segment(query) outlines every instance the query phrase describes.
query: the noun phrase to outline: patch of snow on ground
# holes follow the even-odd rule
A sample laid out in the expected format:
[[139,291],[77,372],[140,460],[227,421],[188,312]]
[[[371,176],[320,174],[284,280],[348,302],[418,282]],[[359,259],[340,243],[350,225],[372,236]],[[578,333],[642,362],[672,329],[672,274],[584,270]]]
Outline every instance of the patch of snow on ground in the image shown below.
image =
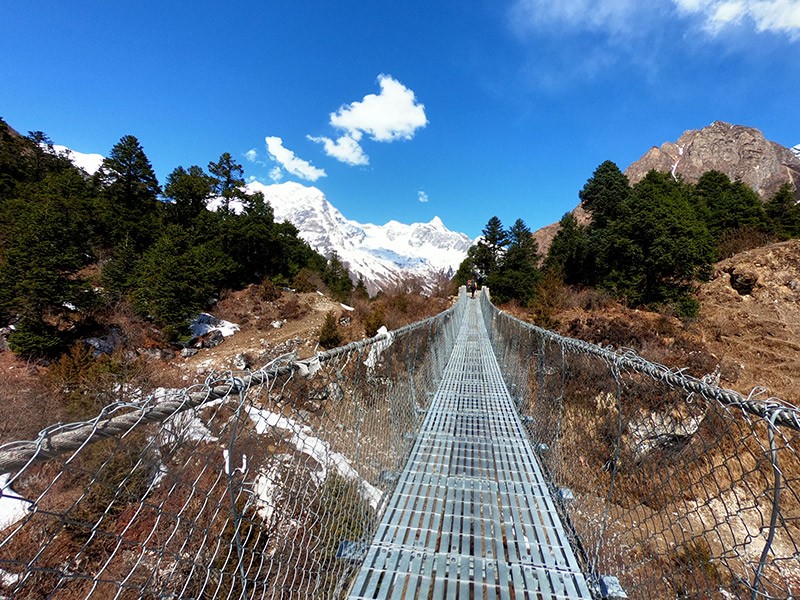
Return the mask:
[[277,486],[276,482],[279,475],[278,466],[276,463],[265,473],[261,471],[254,481],[254,486],[255,502],[258,507],[257,512],[262,519],[268,522],[271,518],[275,509],[274,497]]
[[190,323],[189,328],[194,336],[200,336],[204,335],[214,330],[218,330],[225,337],[231,336],[239,330],[239,325],[218,318],[208,313],[201,313]]
[[[0,585],[2,585],[10,587],[16,584],[20,578],[20,575],[14,574],[0,569]],[[1,599],[5,597],[0,596]]]
[[340,305],[342,309],[346,310],[347,311],[353,311],[355,310],[354,307],[349,306],[343,303],[340,304]]
[[25,517],[28,513],[28,509],[32,503],[18,495],[9,484],[10,474],[0,475],[0,531],[4,530]]
[[262,434],[272,429],[276,429],[291,432],[292,436],[289,441],[298,451],[312,458],[320,465],[317,475],[317,479],[320,484],[326,480],[329,469],[333,469],[343,477],[358,481],[362,497],[369,501],[371,506],[376,510],[382,498],[382,492],[361,478],[360,474],[352,467],[344,455],[332,450],[327,442],[312,435],[311,428],[301,425],[289,418],[263,409],[247,408],[248,413],[255,426],[257,433]]

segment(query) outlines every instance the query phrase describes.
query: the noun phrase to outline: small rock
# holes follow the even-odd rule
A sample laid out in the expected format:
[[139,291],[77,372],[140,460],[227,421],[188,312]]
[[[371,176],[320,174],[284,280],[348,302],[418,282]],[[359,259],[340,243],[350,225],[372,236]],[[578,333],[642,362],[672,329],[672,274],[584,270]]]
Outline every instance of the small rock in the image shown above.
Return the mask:
[[203,338],[203,347],[208,348],[212,348],[217,346],[224,341],[224,337],[219,330],[213,330],[206,334]]
[[198,349],[194,348],[187,348],[189,347],[185,348],[181,351],[181,356],[184,358],[188,358],[193,356],[197,354],[198,353]]
[[233,361],[233,365],[235,369],[240,370],[248,370],[251,366],[251,362],[249,358],[243,353],[239,353],[234,357]]
[[272,327],[276,329],[280,329],[283,326],[284,322],[285,321],[278,320],[271,322]]

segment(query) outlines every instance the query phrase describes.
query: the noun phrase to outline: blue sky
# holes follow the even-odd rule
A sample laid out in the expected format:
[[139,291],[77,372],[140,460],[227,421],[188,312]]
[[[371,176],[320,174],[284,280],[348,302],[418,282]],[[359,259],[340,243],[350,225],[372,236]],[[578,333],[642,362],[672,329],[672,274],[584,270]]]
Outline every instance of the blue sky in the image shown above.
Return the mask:
[[137,135],[162,182],[175,166],[206,165],[228,150],[244,165],[246,175],[269,183],[272,177],[318,186],[347,217],[363,222],[428,221],[438,214],[447,226],[475,237],[493,214],[509,225],[520,216],[533,230],[556,220],[577,204],[577,193],[600,162],[610,159],[624,169],[653,145],[676,140],[682,132],[720,120],[757,127],[770,139],[789,147],[800,143],[800,0],[548,0],[262,1],[234,2],[4,2],[0,7],[0,116],[19,131],[42,130],[56,142],[81,152],[106,154],[122,135]]

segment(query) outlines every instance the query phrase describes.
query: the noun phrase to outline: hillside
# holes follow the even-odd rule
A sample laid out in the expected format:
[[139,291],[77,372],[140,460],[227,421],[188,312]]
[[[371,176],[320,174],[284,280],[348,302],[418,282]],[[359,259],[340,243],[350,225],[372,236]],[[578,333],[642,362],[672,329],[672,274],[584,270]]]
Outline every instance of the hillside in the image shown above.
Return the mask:
[[685,368],[695,377],[711,376],[719,385],[747,394],[757,386],[766,386],[765,397],[775,396],[800,405],[800,263],[800,240],[791,240],[740,253],[715,264],[711,279],[699,287],[700,313],[698,318],[686,322],[657,313],[626,308],[602,293],[592,290],[566,290],[561,306],[551,317],[561,333],[604,345],[631,348],[649,360],[675,368]]

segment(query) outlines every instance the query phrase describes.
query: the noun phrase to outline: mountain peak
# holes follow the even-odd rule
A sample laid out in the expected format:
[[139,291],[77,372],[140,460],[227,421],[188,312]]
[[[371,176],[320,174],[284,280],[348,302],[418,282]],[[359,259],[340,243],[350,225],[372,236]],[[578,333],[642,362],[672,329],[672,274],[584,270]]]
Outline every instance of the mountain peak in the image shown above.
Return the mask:
[[715,121],[708,126],[698,130],[687,130],[674,142],[665,142],[659,147],[653,147],[641,158],[628,167],[625,172],[632,184],[638,183],[651,169],[671,173],[674,177],[681,176],[687,181],[695,182],[707,171],[716,170],[726,174],[732,180],[739,179],[757,192],[763,200],[773,196],[783,184],[790,183],[797,190],[800,183],[800,159],[795,152],[776,143],[768,141],[758,129],[746,126],[732,124],[722,121]]
[[261,191],[272,206],[276,221],[288,220],[298,228],[300,236],[322,255],[330,256],[334,251],[354,276],[362,276],[371,292],[387,287],[409,277],[416,277],[430,283],[438,273],[452,274],[463,259],[472,242],[468,235],[448,230],[439,217],[435,217],[428,223],[405,224],[392,219],[383,225],[364,224],[348,219],[326,199],[324,193],[317,188],[293,182],[270,185],[252,182],[246,185],[250,192]]

